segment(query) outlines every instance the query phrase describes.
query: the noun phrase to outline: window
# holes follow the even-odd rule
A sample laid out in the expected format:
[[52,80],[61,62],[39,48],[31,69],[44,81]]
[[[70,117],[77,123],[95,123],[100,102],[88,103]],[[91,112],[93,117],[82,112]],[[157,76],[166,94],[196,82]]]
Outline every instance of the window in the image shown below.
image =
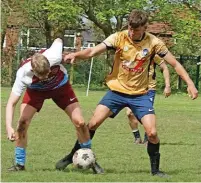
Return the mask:
[[88,47],[94,47],[95,45],[95,43],[88,43]]
[[28,29],[26,28],[21,31],[21,38],[20,43],[21,47],[27,48],[36,49],[46,48],[46,39],[44,35],[40,29],[36,28],[32,28]]
[[75,46],[76,38],[75,34],[65,34],[64,37],[64,48],[69,49],[73,48],[74,50]]
[[28,45],[29,47],[36,48],[45,48],[46,46],[46,39],[44,35],[40,29],[32,28],[33,29],[29,29]]
[[28,36],[29,32],[28,34],[28,29],[22,29],[20,35],[20,39],[21,37],[20,42],[20,46],[23,47],[27,48],[28,44]]
[[81,47],[82,50],[88,48],[96,46],[95,45],[95,43],[88,42],[84,42],[82,49]]

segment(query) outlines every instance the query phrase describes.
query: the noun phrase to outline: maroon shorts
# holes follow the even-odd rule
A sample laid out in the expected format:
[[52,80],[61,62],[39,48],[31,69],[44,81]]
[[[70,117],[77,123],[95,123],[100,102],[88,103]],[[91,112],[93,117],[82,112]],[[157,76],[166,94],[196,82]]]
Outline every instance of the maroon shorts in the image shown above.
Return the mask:
[[22,103],[28,104],[37,109],[38,113],[42,107],[43,104],[45,99],[49,99],[51,98],[61,109],[65,110],[65,109],[68,105],[73,103],[78,102],[78,100],[69,82],[66,83],[66,84],[56,89],[47,91],[39,91],[27,88],[24,96],[23,99]]

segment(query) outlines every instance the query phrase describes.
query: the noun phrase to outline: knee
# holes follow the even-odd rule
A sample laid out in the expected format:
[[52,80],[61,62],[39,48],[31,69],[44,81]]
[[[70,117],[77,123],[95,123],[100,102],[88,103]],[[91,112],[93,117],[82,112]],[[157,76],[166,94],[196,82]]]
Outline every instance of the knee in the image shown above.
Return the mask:
[[157,134],[156,130],[150,130],[152,131],[148,131],[147,134],[148,138],[151,139],[156,139],[157,138]]
[[90,122],[88,125],[89,130],[96,130],[98,127],[99,126],[98,123],[94,122]]
[[85,125],[86,127],[86,125],[83,119],[74,119],[72,120],[76,128],[83,128]]
[[127,109],[126,112],[126,114],[128,117],[133,115],[132,111],[129,109]]
[[23,118],[21,118],[18,123],[18,125],[17,129],[19,132],[24,131],[28,128],[30,121],[30,120]]
[[133,117],[134,115],[132,111],[131,110],[127,110],[126,113],[127,117]]
[[25,138],[28,128],[29,124],[30,124],[30,120],[23,118],[21,118],[18,123],[17,130],[18,135],[19,133],[19,138],[23,138],[21,137]]

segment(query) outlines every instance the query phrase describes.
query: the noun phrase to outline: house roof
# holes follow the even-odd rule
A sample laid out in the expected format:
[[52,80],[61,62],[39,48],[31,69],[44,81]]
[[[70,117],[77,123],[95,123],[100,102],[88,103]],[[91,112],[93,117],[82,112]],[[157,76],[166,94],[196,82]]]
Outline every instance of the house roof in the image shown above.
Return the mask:
[[171,31],[170,25],[166,24],[168,23],[158,22],[152,22],[152,23],[148,25],[147,31],[153,34],[158,34],[156,35],[161,34],[171,35],[175,32]]

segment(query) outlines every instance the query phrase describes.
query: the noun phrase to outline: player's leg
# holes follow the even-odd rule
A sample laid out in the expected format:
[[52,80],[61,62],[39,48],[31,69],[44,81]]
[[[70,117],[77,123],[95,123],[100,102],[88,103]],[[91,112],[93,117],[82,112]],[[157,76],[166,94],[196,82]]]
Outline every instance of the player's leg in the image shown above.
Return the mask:
[[[98,105],[88,125],[89,130],[90,134],[90,138],[92,139],[94,137],[95,131],[106,118],[111,115],[111,111],[105,106],[101,105]],[[81,148],[79,141],[77,140],[73,148],[70,153],[56,163],[56,169],[62,170],[66,168],[68,165],[72,163],[72,158],[74,154],[77,150]]]
[[78,138],[70,154],[69,154],[60,160],[56,163],[56,169],[62,170],[66,168],[68,165],[72,163],[72,158],[75,152],[82,147],[82,148],[86,147],[90,148],[91,146],[91,139],[89,138],[93,138],[93,134],[90,133],[90,136],[89,134],[89,130],[84,121],[79,104],[74,92],[70,84],[68,83],[61,87],[56,90],[55,89],[55,94],[52,98],[55,103],[67,113],[74,125],[75,126]]
[[18,125],[16,131],[15,150],[15,165],[14,165],[7,170],[12,171],[16,171],[25,170],[26,153],[27,141],[27,134],[28,128],[32,118],[37,111],[37,109],[27,104],[21,104],[20,117],[18,121]]
[[148,137],[146,132],[145,130],[143,143],[144,144],[147,146],[148,142]]
[[46,95],[42,92],[35,91],[30,89],[27,89],[23,98],[23,99],[20,110],[20,117],[18,121],[18,124],[16,132],[16,138],[15,157],[15,165],[8,169],[10,171],[15,171],[24,170],[24,168],[26,157],[27,136],[27,131],[32,118],[36,112],[39,112],[42,107],[45,98],[44,95]]
[[123,98],[125,97],[115,92],[109,91],[106,94],[99,103],[99,104],[96,109],[93,116],[92,117],[88,125],[89,126],[90,134],[90,135],[94,135],[97,128],[103,123],[105,119],[109,117],[113,118],[127,105],[127,101]]
[[156,126],[156,122],[153,105],[148,95],[141,95],[143,96],[138,96],[133,99],[130,104],[131,105],[130,107],[131,109],[134,113],[138,120],[139,119],[141,121],[147,134],[148,138],[148,140],[147,151],[150,158],[151,170],[152,175],[155,175],[163,177],[167,175],[159,170],[160,160],[160,155],[159,151],[160,147],[159,139],[157,135]]
[[[111,115],[111,111],[105,106],[101,105],[98,105],[88,125],[90,134],[90,138],[92,139],[95,133],[95,131],[97,128],[107,117]],[[56,163],[56,169],[62,170],[66,168],[68,165],[72,163],[72,158],[74,154],[77,150],[81,148],[80,145],[79,141],[77,140],[73,148],[70,153]],[[97,163],[96,161],[95,167],[93,167],[94,172],[97,173],[103,173],[103,170]]]
[[[95,134],[96,129],[105,121],[105,119],[113,115],[113,113],[107,106],[100,104],[99,104],[96,109],[93,116],[92,117],[89,122],[88,126],[91,138],[93,138]],[[92,168],[93,172],[96,174],[100,174],[104,173],[104,169],[97,163],[97,160]],[[102,115],[99,114],[104,114]]]
[[[149,89],[148,93],[146,94],[148,95],[150,100],[152,104],[153,107],[154,103],[155,97],[156,92],[155,89]],[[145,131],[144,136],[143,144],[147,145],[148,143],[148,137],[146,133]]]
[[66,156],[58,162],[57,161],[56,168],[57,169],[62,170],[66,168],[69,164],[72,164],[72,158],[75,152],[80,148],[91,148],[91,141],[88,128],[85,123],[82,115],[80,107],[78,102],[75,102],[66,107],[65,112],[67,113],[74,125],[75,126],[78,139],[76,142],[74,147],[71,153]]
[[[112,100],[116,99],[118,104],[118,100],[121,101],[123,101],[117,97],[113,92],[109,91],[103,98],[100,102],[98,106],[97,106],[93,115],[88,125],[91,139],[92,139],[95,133],[95,130],[102,124],[104,120],[110,116],[111,117],[113,117],[124,107],[120,105],[116,105],[114,101]],[[80,146],[77,140],[71,152],[63,158],[56,163],[56,169],[62,170],[66,168],[66,166],[67,166],[72,163],[72,159],[73,155],[80,147]],[[101,173],[103,172],[97,163],[96,166],[94,170],[94,173]]]
[[[147,151],[149,155],[150,158],[151,168],[152,175],[162,176],[168,176],[163,172],[161,172],[159,168],[160,162],[160,152],[159,154],[160,146],[160,142],[157,134],[156,125],[156,118],[154,114],[146,114],[148,115],[144,115],[141,120],[145,129],[145,137],[144,141],[146,141],[146,137],[148,139],[147,144]],[[148,94],[149,101],[150,101],[152,105],[152,109],[155,109],[153,107],[155,96],[155,90],[149,90],[147,96]],[[148,110],[150,110],[151,108],[151,106],[150,106]],[[148,103],[147,105],[149,105]]]
[[148,140],[147,151],[149,155],[150,159],[151,167],[151,171],[152,175],[163,176],[165,176],[164,172],[161,172],[159,168],[160,162],[160,151],[159,153],[160,147],[160,142],[157,134],[156,127],[156,122],[155,115],[153,114],[146,114],[141,120],[142,122],[148,137]]
[[138,124],[139,122],[134,115],[130,108],[126,107],[126,113],[129,120],[129,124],[133,134],[134,138],[134,143],[137,144],[141,144],[142,142],[139,129],[138,128]]
[[77,102],[71,104],[66,107],[65,111],[68,115],[73,123],[76,129],[76,131],[79,143],[80,143],[81,147],[86,148],[90,148],[91,146],[89,131],[86,124],[85,125],[84,119],[82,115],[81,109],[79,103]]
[[81,146],[86,148],[91,146],[91,142],[88,129],[83,118],[80,106],[78,102],[78,100],[69,82],[66,83],[66,84],[59,88],[55,89],[52,93],[51,97],[54,102],[62,109],[65,111],[65,112],[69,117],[73,123],[76,129],[76,131],[79,143],[81,144]]

